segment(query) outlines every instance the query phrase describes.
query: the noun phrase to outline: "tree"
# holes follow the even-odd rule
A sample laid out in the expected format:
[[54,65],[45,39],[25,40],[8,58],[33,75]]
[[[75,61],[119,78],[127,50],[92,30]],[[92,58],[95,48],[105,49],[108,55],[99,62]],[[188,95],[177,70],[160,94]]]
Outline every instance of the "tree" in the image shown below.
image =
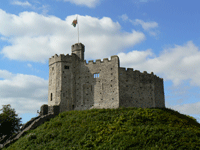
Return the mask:
[[10,136],[18,132],[19,131],[21,126],[22,126],[21,121],[22,118],[17,118],[18,116],[19,115],[15,114],[15,110],[11,108],[10,104],[6,105],[3,105],[3,109],[1,109],[0,111],[4,110],[2,111],[4,112],[0,114],[0,137],[4,136],[2,135],[6,135]]

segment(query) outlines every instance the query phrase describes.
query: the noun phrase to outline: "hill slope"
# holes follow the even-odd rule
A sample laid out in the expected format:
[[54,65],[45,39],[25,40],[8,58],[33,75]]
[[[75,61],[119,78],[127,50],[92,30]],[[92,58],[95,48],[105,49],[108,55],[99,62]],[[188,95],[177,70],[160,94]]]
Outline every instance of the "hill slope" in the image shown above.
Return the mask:
[[144,150],[152,149],[156,150],[157,149],[184,149],[191,150],[200,149],[200,124],[196,122],[194,118],[183,115],[173,110],[165,108],[148,108],[144,109],[140,108],[121,108],[117,109],[96,109],[80,111],[70,111],[61,113],[54,118],[33,130],[29,132],[7,148],[3,148],[3,150],[60,150],[81,149],[79,150],[88,149],[102,150],[125,149],[146,149]]

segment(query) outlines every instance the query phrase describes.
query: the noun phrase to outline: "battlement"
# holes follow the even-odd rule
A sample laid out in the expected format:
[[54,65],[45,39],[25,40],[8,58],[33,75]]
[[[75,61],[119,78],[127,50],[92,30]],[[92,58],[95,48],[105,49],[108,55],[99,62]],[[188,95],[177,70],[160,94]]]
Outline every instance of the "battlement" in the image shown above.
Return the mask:
[[83,50],[84,53],[85,51],[85,46],[81,43],[77,43],[71,46],[71,50],[72,52],[78,50]]
[[85,46],[81,43],[77,43],[71,46],[71,51],[72,53],[77,55],[80,59],[81,60],[83,61],[84,59]]
[[116,63],[116,61],[119,62],[119,57],[117,55],[113,55],[112,57],[111,55],[111,60],[107,59],[109,58],[104,58],[102,62],[101,59],[96,59],[94,63],[94,60],[89,60],[87,64],[85,59],[84,61],[83,61],[85,65],[89,65],[93,64],[104,63],[111,62],[115,61]]
[[49,65],[50,65],[56,62],[63,61],[70,61],[71,60],[73,56],[68,54],[67,55],[61,54],[59,56],[56,54],[50,58],[49,59]]
[[164,80],[162,79],[164,78],[159,78],[156,74],[155,76],[153,72],[150,73],[152,74],[148,73],[147,72],[147,71],[140,72],[139,70],[135,70],[132,68],[127,68],[127,71],[125,67],[120,67],[121,74],[131,73],[129,72],[133,71],[131,72],[136,72],[136,74],[142,74],[146,75],[157,78],[158,79]]

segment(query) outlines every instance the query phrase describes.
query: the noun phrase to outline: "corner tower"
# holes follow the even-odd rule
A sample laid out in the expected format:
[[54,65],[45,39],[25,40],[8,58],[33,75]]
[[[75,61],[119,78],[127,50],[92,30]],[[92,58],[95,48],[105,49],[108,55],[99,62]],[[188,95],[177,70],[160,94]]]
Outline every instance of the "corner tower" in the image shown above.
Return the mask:
[[84,58],[85,46],[81,43],[77,43],[73,45],[72,44],[71,49],[72,53],[76,54],[80,59],[80,60],[84,60]]

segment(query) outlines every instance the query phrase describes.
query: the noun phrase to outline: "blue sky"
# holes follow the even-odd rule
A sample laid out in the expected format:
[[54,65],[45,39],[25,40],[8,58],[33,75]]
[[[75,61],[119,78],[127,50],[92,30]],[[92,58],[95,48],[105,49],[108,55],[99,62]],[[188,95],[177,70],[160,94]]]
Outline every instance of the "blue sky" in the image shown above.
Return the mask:
[[197,0],[190,1],[182,0],[175,1],[169,0],[128,0],[124,1],[120,0],[64,0],[9,0],[0,2],[0,106],[10,104],[15,109],[17,114],[22,118],[22,123],[25,123],[33,117],[36,117],[41,105],[48,103],[48,84],[49,74],[48,61],[50,57],[56,54],[71,54],[71,45],[78,43],[77,34],[77,30],[71,24],[78,14],[80,42],[85,45],[85,57],[86,61],[106,58],[110,59],[111,56],[118,55],[120,60],[120,67],[132,68],[141,72],[146,71],[150,73],[152,72],[164,80],[165,104],[167,108],[171,108],[183,114],[193,116],[200,123],[200,93],[199,95],[200,87],[200,49],[200,32],[199,28],[200,24],[200,12],[199,8],[200,2]]

